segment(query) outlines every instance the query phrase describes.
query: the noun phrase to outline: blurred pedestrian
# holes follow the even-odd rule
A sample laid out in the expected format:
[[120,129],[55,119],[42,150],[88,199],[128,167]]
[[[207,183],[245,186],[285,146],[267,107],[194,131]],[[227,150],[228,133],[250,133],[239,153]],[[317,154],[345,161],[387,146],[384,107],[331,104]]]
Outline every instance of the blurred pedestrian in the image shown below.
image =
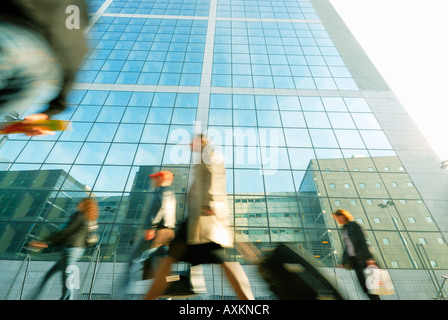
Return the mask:
[[194,178],[188,192],[188,215],[186,220],[180,227],[166,257],[160,267],[152,285],[145,297],[146,301],[155,299],[164,293],[168,287],[166,276],[170,274],[172,264],[182,260],[193,265],[208,264],[220,264],[240,300],[253,300],[254,298],[249,281],[241,265],[237,262],[227,261],[224,250],[233,246],[233,238],[230,231],[228,200],[226,190],[226,180],[224,163],[221,157],[213,150],[206,136],[200,135],[194,138],[191,145],[192,151],[197,153],[200,157],[197,161],[193,172]]
[[159,259],[166,256],[168,252],[168,247],[175,235],[174,229],[176,225],[176,199],[175,194],[172,188],[174,177],[173,173],[169,171],[161,171],[149,176],[155,186],[155,190],[150,209],[146,217],[144,224],[144,234],[140,236],[133,250],[127,267],[125,279],[117,295],[113,299],[121,299],[127,291],[130,285],[137,280],[139,275],[138,271],[145,265],[144,278],[149,279],[153,277],[158,265]]
[[344,244],[344,250],[341,265],[342,267],[355,270],[359,282],[364,292],[366,293],[370,300],[380,300],[380,296],[376,295],[370,294],[366,284],[365,270],[368,266],[377,265],[369,249],[362,229],[358,223],[354,219],[352,215],[347,210],[339,209],[332,214],[337,223],[342,226],[342,233]]
[[70,221],[66,227],[42,241],[32,241],[28,246],[41,249],[51,246],[58,246],[65,247],[61,259],[47,272],[39,286],[35,290],[30,299],[37,299],[39,295],[50,278],[58,272],[62,271],[62,296],[60,300],[73,300],[75,286],[69,281],[74,280],[72,276],[72,272],[76,266],[77,261],[83,256],[85,249],[88,245],[89,227],[96,226],[96,222],[98,218],[99,214],[98,206],[96,200],[92,198],[84,198],[77,206],[77,210],[72,216]]
[[[67,104],[67,95],[71,91],[77,71],[87,51],[87,43],[84,34],[84,30],[88,23],[88,12],[85,0],[0,0],[0,114],[12,112],[20,114],[31,104],[45,83],[52,82],[57,85],[59,84],[59,88],[55,96],[49,98],[48,107],[40,113],[32,114],[24,118],[28,121],[47,120],[64,110]],[[33,133],[34,135],[49,134],[53,132],[37,129]]]

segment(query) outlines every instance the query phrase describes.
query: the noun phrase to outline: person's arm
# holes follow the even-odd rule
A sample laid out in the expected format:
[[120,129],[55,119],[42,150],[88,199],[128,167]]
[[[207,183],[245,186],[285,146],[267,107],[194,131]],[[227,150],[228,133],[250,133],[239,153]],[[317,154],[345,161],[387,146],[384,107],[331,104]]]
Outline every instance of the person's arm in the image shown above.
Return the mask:
[[215,213],[211,207],[211,203],[213,200],[213,195],[211,191],[213,175],[212,171],[213,169],[211,164],[206,164],[201,164],[202,168],[201,173],[201,190],[202,204],[201,215],[215,215]]
[[352,223],[352,241],[355,247],[356,255],[365,258],[366,261],[368,265],[373,264],[374,264],[374,260],[372,255],[367,244],[365,236],[363,231],[360,225],[356,223]]
[[62,243],[67,237],[71,235],[78,230],[81,225],[83,222],[84,216],[83,218],[83,213],[79,212],[76,212],[72,217],[70,221],[67,226],[63,229],[48,237],[44,242],[54,244],[56,245]]

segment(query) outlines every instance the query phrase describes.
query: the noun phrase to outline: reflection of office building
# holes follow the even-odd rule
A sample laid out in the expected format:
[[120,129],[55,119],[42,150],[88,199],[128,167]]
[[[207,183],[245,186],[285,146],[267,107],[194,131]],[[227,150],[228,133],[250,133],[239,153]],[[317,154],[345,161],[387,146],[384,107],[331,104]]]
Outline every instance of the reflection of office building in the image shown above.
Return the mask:
[[[191,153],[188,147],[196,126],[211,131],[217,145],[222,145],[227,167],[227,187],[236,241],[251,240],[261,248],[277,242],[299,243],[328,267],[333,267],[341,251],[341,236],[330,214],[336,208],[347,208],[361,222],[380,262],[390,270],[398,292],[393,298],[429,299],[435,296],[437,281],[448,268],[445,257],[448,230],[446,189],[448,185],[447,173],[440,170],[440,162],[327,0],[282,1],[278,0],[256,1],[212,0],[157,2],[145,0],[127,1],[101,1],[91,8],[95,21],[88,33],[92,50],[78,74],[76,88],[69,97],[69,108],[57,117],[71,120],[73,130],[42,138],[11,135],[0,148],[0,168],[7,173],[63,171],[75,180],[66,179],[55,192],[52,183],[36,190],[24,182],[26,190],[13,185],[2,185],[2,202],[8,209],[1,214],[0,238],[6,251],[0,252],[0,264],[21,264],[20,246],[6,243],[23,241],[32,223],[36,238],[47,232],[53,217],[58,217],[56,205],[67,212],[73,208],[63,206],[73,191],[80,197],[89,194],[96,195],[101,207],[100,230],[102,235],[100,267],[92,293],[108,296],[112,290],[110,276],[118,279],[142,222],[145,204],[152,191],[146,173],[166,168],[176,171],[175,190],[178,195],[178,219],[185,217],[185,202],[190,174]],[[220,268],[206,267],[208,297],[228,297],[234,294],[218,275]],[[251,266],[245,266],[254,286],[255,297],[268,297],[270,293]],[[39,201],[23,201],[14,194],[39,192],[45,190]],[[12,272],[0,280],[0,289],[9,287],[16,274]],[[39,206],[39,214],[48,220],[23,219]],[[54,257],[45,252],[31,257],[44,261]],[[27,112],[40,109],[42,101],[39,97]],[[230,257],[244,261],[233,249]],[[350,273],[344,273],[344,281],[352,281]],[[91,249],[82,260],[87,263],[91,255]],[[66,216],[59,216],[58,224],[66,222]],[[139,295],[145,288],[135,288],[134,293]],[[46,193],[51,193],[49,205]]]
[[[447,268],[447,246],[442,234],[408,174],[397,157],[353,157],[346,159],[320,159],[311,161],[308,173],[314,182],[316,193],[321,201],[325,220],[330,222],[326,227],[330,229],[333,225],[332,211],[339,208],[349,210],[366,231],[369,242],[381,264],[389,268],[422,268],[426,263],[436,268]],[[341,252],[340,242],[332,238],[336,252]],[[419,247],[424,244],[424,253]]]
[[[88,187],[79,182],[62,170],[29,170],[25,171],[0,171],[0,221],[3,231],[0,240],[0,253],[5,256],[13,257],[19,252],[23,252],[23,248],[27,242],[34,238],[37,234],[51,232],[57,229],[58,224],[66,221],[81,198],[89,195]],[[51,224],[42,224],[44,220],[51,221]]]

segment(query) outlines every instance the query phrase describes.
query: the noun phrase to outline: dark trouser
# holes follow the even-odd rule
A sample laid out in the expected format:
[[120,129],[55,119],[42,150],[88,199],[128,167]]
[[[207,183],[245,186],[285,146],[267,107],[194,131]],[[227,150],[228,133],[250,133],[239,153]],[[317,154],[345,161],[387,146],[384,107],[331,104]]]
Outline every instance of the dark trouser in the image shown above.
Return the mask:
[[376,295],[370,294],[366,284],[366,279],[364,271],[367,267],[366,261],[358,259],[355,257],[350,257],[350,266],[354,269],[358,279],[363,291],[366,293],[370,300],[381,300],[380,296]]

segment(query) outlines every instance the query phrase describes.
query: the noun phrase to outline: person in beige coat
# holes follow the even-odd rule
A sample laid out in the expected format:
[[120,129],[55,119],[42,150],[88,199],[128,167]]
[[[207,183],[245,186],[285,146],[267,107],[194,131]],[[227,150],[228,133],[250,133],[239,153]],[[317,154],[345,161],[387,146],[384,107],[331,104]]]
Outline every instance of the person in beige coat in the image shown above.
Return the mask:
[[249,281],[241,265],[237,262],[227,261],[224,248],[233,247],[233,236],[230,229],[229,212],[227,199],[224,161],[216,154],[204,135],[199,135],[194,138],[191,145],[193,150],[199,157],[193,160],[195,164],[193,172],[194,177],[188,193],[188,215],[186,220],[180,227],[170,247],[168,255],[161,264],[153,283],[144,299],[149,300],[155,299],[165,292],[169,284],[166,280],[166,276],[170,273],[172,264],[182,260],[192,265],[207,264],[220,264],[236,293],[239,300],[254,300]]

